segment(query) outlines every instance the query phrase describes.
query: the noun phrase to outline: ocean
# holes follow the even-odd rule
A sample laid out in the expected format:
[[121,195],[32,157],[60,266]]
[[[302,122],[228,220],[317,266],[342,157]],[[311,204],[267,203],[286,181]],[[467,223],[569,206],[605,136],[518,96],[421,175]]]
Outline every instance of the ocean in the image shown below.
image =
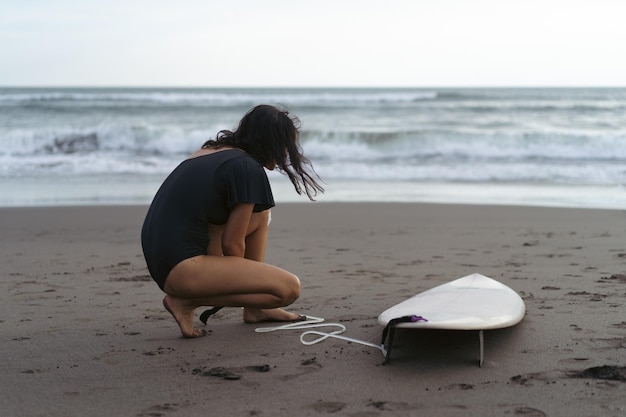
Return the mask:
[[[419,202],[523,205],[626,209],[626,88],[213,88],[0,88],[0,206],[27,206],[149,203],[162,180],[178,163],[221,129],[233,129],[246,111],[260,103],[282,105],[301,119],[301,145],[328,189],[317,201]],[[269,172],[277,202],[305,202],[307,197],[298,196],[282,174]]]

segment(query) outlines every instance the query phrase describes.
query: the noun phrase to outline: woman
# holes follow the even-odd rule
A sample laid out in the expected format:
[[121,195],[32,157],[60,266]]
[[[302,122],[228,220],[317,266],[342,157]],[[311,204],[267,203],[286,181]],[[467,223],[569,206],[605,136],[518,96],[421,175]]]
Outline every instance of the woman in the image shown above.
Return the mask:
[[295,321],[302,317],[279,308],[291,304],[299,297],[300,285],[298,277],[283,269],[264,263],[271,207],[275,204],[264,167],[271,170],[277,168],[287,174],[299,194],[305,193],[311,199],[324,189],[316,182],[310,161],[304,157],[298,143],[298,120],[290,118],[287,112],[268,105],[259,105],[245,115],[235,131],[220,131],[215,140],[209,140],[170,174],[159,189],[150,207],[142,228],[142,246],[150,274],[166,295],[162,302],[179,325],[182,335],[189,338],[203,336],[206,332],[193,327],[194,311],[199,306],[243,307],[243,320],[249,323],[265,321]]

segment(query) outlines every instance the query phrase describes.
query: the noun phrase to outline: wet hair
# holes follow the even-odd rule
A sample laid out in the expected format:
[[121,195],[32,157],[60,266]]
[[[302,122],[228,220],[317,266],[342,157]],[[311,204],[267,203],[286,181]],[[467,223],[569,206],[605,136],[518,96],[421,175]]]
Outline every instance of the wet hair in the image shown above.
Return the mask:
[[305,157],[298,142],[300,122],[296,116],[290,116],[288,110],[280,110],[270,105],[258,105],[249,111],[241,120],[235,131],[225,130],[218,132],[216,139],[212,139],[205,142],[201,148],[212,148],[216,149],[228,146],[238,148],[243,150],[264,166],[271,166],[275,164],[277,169],[288,176],[298,194],[306,193],[309,199],[313,200],[318,193],[324,192],[324,188],[318,183],[319,177],[315,172],[309,159]]

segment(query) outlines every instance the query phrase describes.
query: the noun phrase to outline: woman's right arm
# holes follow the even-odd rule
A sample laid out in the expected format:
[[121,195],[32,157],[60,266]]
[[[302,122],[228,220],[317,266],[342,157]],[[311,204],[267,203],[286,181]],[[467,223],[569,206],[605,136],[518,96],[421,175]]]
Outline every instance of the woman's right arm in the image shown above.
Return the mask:
[[222,250],[224,256],[233,256],[244,257],[246,247],[245,240],[252,215],[254,207],[254,204],[250,203],[238,203],[230,213],[223,232],[222,239]]

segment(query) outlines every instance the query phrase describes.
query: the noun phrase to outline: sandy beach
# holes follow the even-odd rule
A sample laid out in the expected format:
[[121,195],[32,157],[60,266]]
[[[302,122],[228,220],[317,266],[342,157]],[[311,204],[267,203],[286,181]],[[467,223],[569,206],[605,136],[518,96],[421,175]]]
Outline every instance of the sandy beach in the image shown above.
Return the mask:
[[516,290],[526,302],[526,318],[513,328],[485,332],[485,364],[477,366],[478,348],[476,332],[399,332],[392,363],[383,367],[380,350],[339,340],[328,340],[312,346],[301,345],[298,331],[255,333],[256,326],[242,323],[240,308],[225,309],[209,319],[206,338],[183,340],[174,321],[161,305],[162,293],[147,274],[138,236],[146,206],[129,206],[0,208],[2,314],[0,318],[2,369],[0,401],[3,416],[316,416],[327,415],[363,417],[386,416],[624,416],[626,412],[626,211],[522,207],[383,203],[288,203],[275,207],[266,261],[296,273],[302,281],[302,297],[289,309],[346,325],[346,335],[379,344],[382,330],[375,319],[382,311],[419,292],[477,271],[498,280]]

